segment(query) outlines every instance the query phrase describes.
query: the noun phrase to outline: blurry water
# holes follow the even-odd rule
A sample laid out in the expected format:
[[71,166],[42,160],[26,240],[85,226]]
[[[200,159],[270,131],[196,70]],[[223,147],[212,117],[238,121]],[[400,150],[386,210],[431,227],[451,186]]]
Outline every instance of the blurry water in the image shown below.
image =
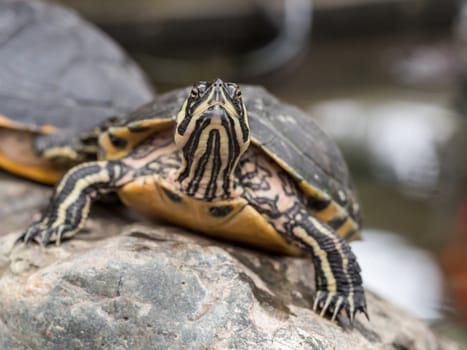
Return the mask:
[[[359,149],[366,153],[366,158],[373,177],[377,177],[382,181],[395,183],[407,195],[413,195],[424,198],[430,198],[439,187],[441,180],[441,171],[443,162],[441,149],[452,136],[459,121],[454,113],[436,103],[417,99],[407,100],[386,98],[379,100],[370,100],[368,95],[363,99],[344,99],[323,101],[311,107],[311,113],[328,133],[342,145],[344,151],[350,148]],[[351,151],[346,153],[351,162],[353,155]]]
[[369,289],[384,297],[419,318],[429,320],[435,320],[441,317],[440,311],[442,298],[442,274],[440,269],[430,253],[410,244],[399,236],[391,232],[374,229],[368,229],[363,231],[364,241],[352,243],[353,250],[357,256],[362,269],[362,273],[365,285]]

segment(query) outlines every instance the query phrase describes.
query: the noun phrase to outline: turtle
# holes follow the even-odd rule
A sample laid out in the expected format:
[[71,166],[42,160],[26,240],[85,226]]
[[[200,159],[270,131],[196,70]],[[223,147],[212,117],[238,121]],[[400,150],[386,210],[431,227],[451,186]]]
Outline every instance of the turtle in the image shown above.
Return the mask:
[[[38,181],[51,184],[55,184],[69,167],[87,159],[89,153],[94,154],[95,150],[88,146],[95,143],[88,131],[113,115],[128,113],[154,98],[154,92],[141,70],[129,56],[108,36],[76,14],[58,5],[34,0],[1,0],[0,5],[0,101],[0,166]],[[84,145],[78,142],[78,135],[85,133],[92,139],[86,140],[83,134]],[[30,152],[29,146],[34,148],[34,153]],[[53,160],[46,165],[45,159]],[[40,156],[41,162],[36,158],[36,154]]]
[[293,256],[310,256],[315,269],[316,290],[312,307],[322,316],[354,320],[358,311],[368,316],[360,266],[348,243],[360,237],[361,217],[358,202],[349,171],[337,145],[318,127],[306,113],[277,99],[262,87],[241,85],[216,79],[197,82],[191,87],[179,89],[160,95],[152,102],[123,117],[112,120],[97,128],[95,160],[83,162],[69,169],[56,186],[48,206],[40,218],[20,235],[19,241],[26,242],[36,241],[43,245],[72,238],[84,225],[93,201],[110,193],[117,193],[124,205],[139,212],[207,235]]

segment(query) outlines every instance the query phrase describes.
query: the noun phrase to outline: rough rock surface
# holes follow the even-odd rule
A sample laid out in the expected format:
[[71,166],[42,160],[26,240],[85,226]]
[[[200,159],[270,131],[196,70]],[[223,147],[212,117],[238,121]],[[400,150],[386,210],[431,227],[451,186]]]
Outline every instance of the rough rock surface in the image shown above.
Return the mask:
[[63,243],[61,247],[52,246],[42,249],[36,245],[12,245],[18,233],[46,201],[50,190],[0,173],[0,223],[0,345],[1,349],[279,349],[458,349],[456,345],[439,338],[422,322],[415,320],[370,292],[368,298],[371,322],[359,316],[353,329],[347,329],[320,317],[310,310],[311,298],[314,286],[312,265],[308,260],[270,255],[212,240],[161,224],[135,221],[124,209],[117,207],[97,208],[85,231],[74,239]]

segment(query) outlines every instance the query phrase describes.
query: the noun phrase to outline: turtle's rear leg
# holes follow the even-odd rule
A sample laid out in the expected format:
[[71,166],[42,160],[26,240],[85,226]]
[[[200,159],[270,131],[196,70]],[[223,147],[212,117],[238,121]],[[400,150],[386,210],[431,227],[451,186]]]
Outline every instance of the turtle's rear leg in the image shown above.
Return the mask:
[[113,126],[121,125],[122,121],[120,117],[110,117],[94,127],[86,131],[78,133],[74,131],[62,131],[58,133],[50,135],[39,135],[35,137],[34,144],[35,151],[38,156],[56,163],[71,165],[81,162],[96,160],[98,151],[98,141],[99,135]]
[[86,152],[85,153],[84,146],[76,136],[65,133],[57,133],[59,134],[47,135],[39,135],[34,138],[34,149],[36,153],[40,158],[52,161],[54,163],[71,165],[91,159],[96,158],[97,150],[93,157],[92,153]]
[[97,154],[97,142],[87,143],[75,135],[68,133],[57,133],[59,134],[47,135],[38,135],[34,140],[34,149],[37,156],[57,164],[72,165],[80,162],[96,160]]
[[119,186],[119,181],[123,179],[129,172],[129,168],[120,162],[116,161],[100,161],[85,163],[73,168],[64,176],[55,189],[47,209],[44,213],[39,221],[34,223],[21,235],[19,239],[25,242],[36,241],[45,246],[48,242],[55,241],[58,245],[63,237],[69,238],[82,228],[87,218],[92,200],[96,198],[100,194],[113,191]]

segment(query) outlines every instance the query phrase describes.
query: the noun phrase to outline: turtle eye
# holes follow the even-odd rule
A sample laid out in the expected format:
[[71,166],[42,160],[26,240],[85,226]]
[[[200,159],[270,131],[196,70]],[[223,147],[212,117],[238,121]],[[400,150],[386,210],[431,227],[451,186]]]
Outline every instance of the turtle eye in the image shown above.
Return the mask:
[[242,97],[242,95],[241,90],[237,88],[235,92],[235,93],[234,97],[236,101],[240,101]]
[[192,88],[190,98],[193,100],[197,99],[199,96],[199,91],[197,87],[193,87],[193,90]]

